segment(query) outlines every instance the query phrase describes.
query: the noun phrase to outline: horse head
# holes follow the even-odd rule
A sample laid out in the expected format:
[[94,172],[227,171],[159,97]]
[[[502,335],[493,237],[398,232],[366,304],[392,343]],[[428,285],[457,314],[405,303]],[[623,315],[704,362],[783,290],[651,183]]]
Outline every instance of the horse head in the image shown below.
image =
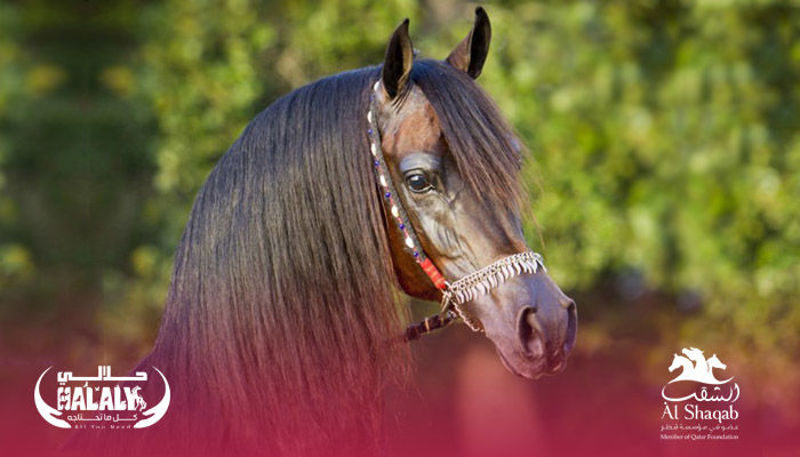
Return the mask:
[[707,360],[707,364],[709,368],[709,369],[718,368],[723,370],[727,369],[727,365],[720,361],[715,353],[709,358]]
[[689,349],[686,348],[682,349],[682,353],[686,355],[689,358],[696,361],[696,360],[700,359],[705,360],[703,356],[703,351],[700,349],[694,347],[690,347]]
[[668,368],[668,371],[671,372],[675,371],[678,368],[685,364],[685,358],[677,354],[674,354],[673,360],[671,364]]
[[[489,49],[491,30],[488,17],[482,8],[477,8],[473,29],[455,48],[445,61],[422,60],[416,62],[406,20],[396,29],[389,42],[380,80],[375,89],[380,146],[399,198],[426,254],[449,280],[458,279],[508,256],[529,251],[522,232],[519,178],[522,146],[492,102],[474,81],[481,73]],[[575,302],[563,293],[542,267],[488,286],[479,296],[472,296],[463,303],[464,317],[493,341],[501,359],[508,370],[523,377],[534,378],[562,370],[576,337],[577,315]],[[405,249],[403,237],[394,230],[388,230],[394,265],[401,287],[410,295],[425,299],[438,299],[439,293]],[[425,77],[433,72],[447,77],[444,84],[441,78]],[[387,226],[398,224],[386,213]]]

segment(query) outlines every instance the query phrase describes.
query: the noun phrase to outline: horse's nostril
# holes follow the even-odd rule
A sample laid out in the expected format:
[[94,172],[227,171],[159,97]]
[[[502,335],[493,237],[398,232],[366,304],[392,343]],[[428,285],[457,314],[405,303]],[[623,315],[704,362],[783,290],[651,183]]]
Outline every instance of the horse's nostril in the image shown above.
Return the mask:
[[541,335],[539,332],[539,326],[536,320],[536,307],[527,306],[520,311],[518,323],[518,336],[524,353],[529,356],[544,353],[544,343]]
[[565,353],[569,353],[574,346],[577,332],[577,306],[573,300],[569,299],[570,304],[567,308],[568,320],[567,329],[563,346]]

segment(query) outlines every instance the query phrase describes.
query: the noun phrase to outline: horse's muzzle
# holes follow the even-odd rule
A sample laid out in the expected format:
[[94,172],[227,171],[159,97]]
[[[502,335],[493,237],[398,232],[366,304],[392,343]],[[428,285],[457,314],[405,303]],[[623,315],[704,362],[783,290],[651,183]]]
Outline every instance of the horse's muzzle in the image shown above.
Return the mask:
[[520,376],[535,379],[546,374],[554,374],[564,370],[569,353],[575,345],[577,330],[577,308],[575,302],[563,293],[543,270],[531,275],[524,275],[501,286],[495,295],[493,304],[483,303],[482,321],[486,329],[487,335],[495,344],[501,359],[508,370]]

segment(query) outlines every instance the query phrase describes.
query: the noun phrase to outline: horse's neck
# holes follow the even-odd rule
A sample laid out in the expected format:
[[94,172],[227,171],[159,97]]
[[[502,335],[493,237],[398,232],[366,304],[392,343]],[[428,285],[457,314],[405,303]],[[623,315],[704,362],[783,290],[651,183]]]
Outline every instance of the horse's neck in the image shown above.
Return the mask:
[[694,354],[688,357],[695,363],[694,366],[695,369],[698,370],[707,368],[707,364],[705,358],[701,355],[703,354]]
[[677,359],[681,369],[681,372],[676,379],[681,379],[689,376],[694,371],[694,367],[689,359],[683,358]]

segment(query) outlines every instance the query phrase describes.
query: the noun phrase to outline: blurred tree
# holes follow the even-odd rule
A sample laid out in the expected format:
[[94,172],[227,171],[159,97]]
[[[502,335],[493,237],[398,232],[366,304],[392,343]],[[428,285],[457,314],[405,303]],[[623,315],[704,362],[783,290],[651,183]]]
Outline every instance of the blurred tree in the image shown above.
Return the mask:
[[[0,299],[0,318],[7,309],[6,303],[12,290],[18,290],[28,284],[33,274],[33,267],[28,250],[23,246],[12,241],[9,235],[16,221],[14,204],[7,191],[5,178],[0,168],[0,289],[5,291],[6,299]],[[0,120],[4,120],[4,114],[8,111],[9,107],[22,93],[22,60],[18,46],[19,22],[19,12],[11,5],[3,3],[0,7]],[[1,168],[8,154],[8,137],[4,123],[0,123],[0,166]]]
[[[800,137],[800,8],[775,1],[749,2],[509,2],[491,12],[499,40],[482,81],[509,115],[536,156],[528,175],[542,180],[534,204],[547,241],[545,252],[560,283],[585,289],[610,273],[641,271],[647,287],[676,293],[678,307],[704,304],[702,315],[686,320],[682,330],[663,328],[663,338],[696,341],[738,349],[737,353],[752,355],[746,364],[754,370],[785,374],[800,356],[800,309],[797,302],[800,285],[800,172],[798,168]],[[783,386],[799,382],[790,377]]]
[[4,141],[2,215],[9,215],[0,222],[3,237],[0,258],[29,263],[37,269],[24,286],[18,282],[3,290],[3,309],[12,310],[27,322],[58,323],[91,339],[95,333],[94,313],[102,303],[102,276],[107,268],[127,268],[129,251],[147,234],[147,227],[139,222],[141,206],[151,187],[148,179],[154,169],[148,152],[153,130],[148,105],[130,97],[130,76],[136,44],[134,2],[60,4],[38,0],[19,5],[2,5],[2,22],[13,21],[13,28],[0,25],[0,29],[13,31],[14,61],[0,73],[12,72],[13,82],[3,81],[3,88],[17,92],[13,97],[2,96]]

